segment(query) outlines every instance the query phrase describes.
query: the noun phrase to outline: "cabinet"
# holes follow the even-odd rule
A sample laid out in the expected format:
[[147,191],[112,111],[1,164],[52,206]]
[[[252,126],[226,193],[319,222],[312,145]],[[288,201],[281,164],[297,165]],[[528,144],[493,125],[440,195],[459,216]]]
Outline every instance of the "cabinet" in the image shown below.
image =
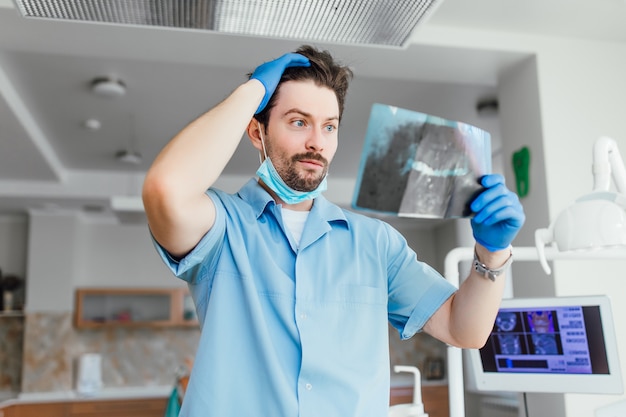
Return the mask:
[[122,416],[145,417],[163,417],[167,406],[167,399],[134,399],[132,400],[109,400],[73,402],[69,404],[68,411],[68,417],[99,417]]
[[14,404],[0,409],[0,417],[32,417],[36,416],[57,417],[66,417],[66,405],[63,403],[41,403],[37,404]]
[[28,403],[16,403],[4,408],[0,407],[0,417],[97,417],[123,416],[144,417],[162,417],[166,410],[168,398],[145,398],[147,399],[101,400],[87,400],[64,402]]
[[176,326],[193,327],[198,325],[194,304],[189,293],[186,288],[78,288],[75,295],[74,326],[81,329],[109,327],[113,326],[138,327],[171,327]]

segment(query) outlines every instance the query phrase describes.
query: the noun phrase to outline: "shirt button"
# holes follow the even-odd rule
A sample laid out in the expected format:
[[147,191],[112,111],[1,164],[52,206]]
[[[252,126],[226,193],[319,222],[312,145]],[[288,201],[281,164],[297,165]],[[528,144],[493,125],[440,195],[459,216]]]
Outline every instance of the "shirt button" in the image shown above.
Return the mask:
[[309,391],[312,389],[312,385],[309,383],[308,382],[305,386],[306,390],[310,390]]
[[307,314],[305,313],[301,313],[300,316],[301,319],[305,319],[307,318]]

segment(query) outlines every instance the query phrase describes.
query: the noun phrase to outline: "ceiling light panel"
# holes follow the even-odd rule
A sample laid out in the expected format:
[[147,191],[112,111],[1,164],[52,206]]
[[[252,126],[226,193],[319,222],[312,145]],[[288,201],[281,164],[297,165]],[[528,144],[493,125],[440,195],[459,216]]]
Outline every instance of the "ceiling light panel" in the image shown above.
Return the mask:
[[29,17],[139,25],[206,30],[232,34],[248,35],[351,44],[370,44],[392,46],[404,46],[416,28],[442,0],[237,0],[200,0],[194,1],[156,0],[15,0],[23,16]]

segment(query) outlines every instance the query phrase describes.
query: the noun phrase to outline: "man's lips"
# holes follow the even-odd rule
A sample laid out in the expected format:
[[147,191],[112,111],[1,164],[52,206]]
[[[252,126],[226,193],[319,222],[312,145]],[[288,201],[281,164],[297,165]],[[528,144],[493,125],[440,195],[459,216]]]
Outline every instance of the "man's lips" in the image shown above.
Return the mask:
[[305,164],[306,165],[313,165],[319,167],[324,167],[324,163],[322,161],[309,159],[303,159],[298,162]]

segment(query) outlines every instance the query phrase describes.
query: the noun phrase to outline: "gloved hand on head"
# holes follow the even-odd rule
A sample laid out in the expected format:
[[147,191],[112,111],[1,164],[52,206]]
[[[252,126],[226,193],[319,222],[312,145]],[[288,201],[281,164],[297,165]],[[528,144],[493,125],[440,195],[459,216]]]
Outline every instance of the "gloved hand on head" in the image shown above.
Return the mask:
[[525,215],[518,196],[507,188],[504,183],[504,178],[498,174],[489,174],[480,178],[480,183],[485,189],[471,202],[470,207],[475,214],[471,220],[471,224],[475,240],[491,252],[506,249],[511,243],[525,222]]
[[309,59],[300,54],[294,53],[288,53],[272,61],[267,62],[257,67],[251,75],[250,79],[256,79],[262,83],[265,88],[265,94],[262,101],[254,114],[257,114],[263,110],[269,101],[275,90],[286,68],[300,66],[308,67],[310,64]]

